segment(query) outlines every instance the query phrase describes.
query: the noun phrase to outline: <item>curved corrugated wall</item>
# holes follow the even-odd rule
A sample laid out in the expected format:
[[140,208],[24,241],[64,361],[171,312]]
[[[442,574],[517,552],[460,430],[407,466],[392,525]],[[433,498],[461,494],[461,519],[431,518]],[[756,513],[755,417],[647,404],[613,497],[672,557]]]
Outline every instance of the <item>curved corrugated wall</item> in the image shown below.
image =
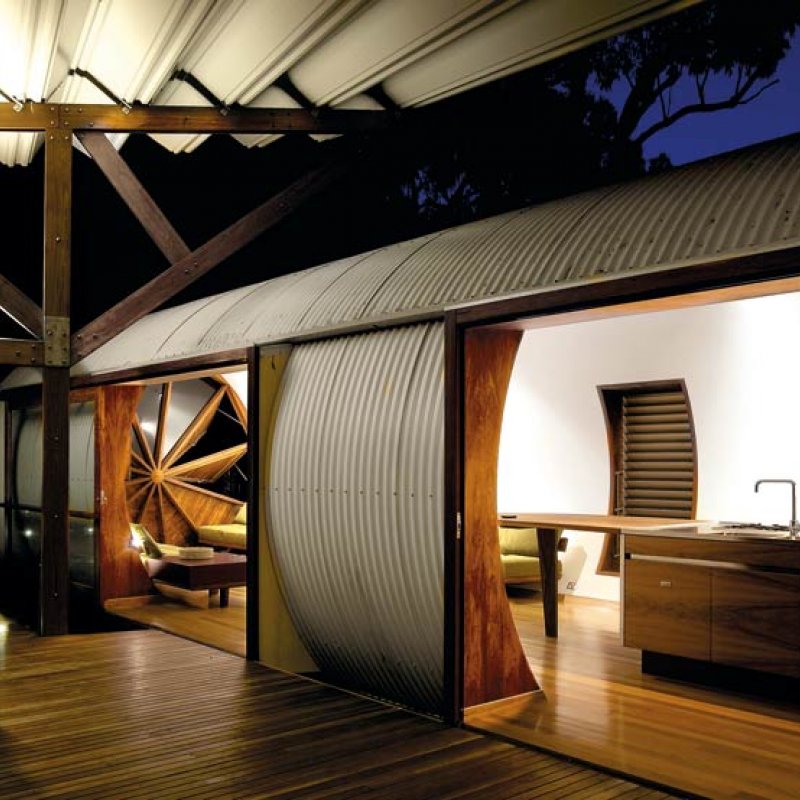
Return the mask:
[[[384,319],[389,315],[441,310],[468,302],[531,291],[560,284],[692,264],[719,257],[800,244],[800,139],[794,137],[685,167],[639,181],[604,188],[433,234],[149,315],[75,366],[74,374],[96,374],[283,339],[293,335]],[[4,386],[30,381],[31,372],[17,371]]]
[[297,629],[311,655],[328,679],[426,711],[441,712],[443,661],[443,326],[429,324],[296,346],[287,365],[272,454],[268,509],[273,548],[283,581],[286,600]]
[[[73,512],[93,513],[95,509],[95,450],[94,405],[90,401],[70,406],[69,423],[69,510]],[[17,500],[20,504],[38,508],[42,506],[42,451],[43,421],[40,409],[31,409],[24,412],[18,412],[19,426],[16,450],[16,482]]]

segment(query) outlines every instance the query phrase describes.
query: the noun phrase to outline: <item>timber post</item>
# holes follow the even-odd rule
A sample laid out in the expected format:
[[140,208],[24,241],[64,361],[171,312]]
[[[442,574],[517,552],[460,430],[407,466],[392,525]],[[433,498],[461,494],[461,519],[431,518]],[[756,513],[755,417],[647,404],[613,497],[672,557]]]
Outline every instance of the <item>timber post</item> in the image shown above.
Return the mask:
[[69,425],[70,303],[72,131],[58,127],[45,133],[44,255],[43,316],[44,360],[42,390],[43,442],[39,631],[42,635],[67,633],[69,598]]

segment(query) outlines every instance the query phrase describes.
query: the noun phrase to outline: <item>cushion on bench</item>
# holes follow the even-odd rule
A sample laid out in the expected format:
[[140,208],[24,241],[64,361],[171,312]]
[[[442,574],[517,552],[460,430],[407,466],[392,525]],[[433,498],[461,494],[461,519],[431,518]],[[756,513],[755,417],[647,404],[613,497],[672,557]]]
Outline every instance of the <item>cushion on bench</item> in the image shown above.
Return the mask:
[[197,528],[198,540],[201,544],[242,550],[246,550],[247,546],[247,529],[245,524],[233,523],[200,526]]

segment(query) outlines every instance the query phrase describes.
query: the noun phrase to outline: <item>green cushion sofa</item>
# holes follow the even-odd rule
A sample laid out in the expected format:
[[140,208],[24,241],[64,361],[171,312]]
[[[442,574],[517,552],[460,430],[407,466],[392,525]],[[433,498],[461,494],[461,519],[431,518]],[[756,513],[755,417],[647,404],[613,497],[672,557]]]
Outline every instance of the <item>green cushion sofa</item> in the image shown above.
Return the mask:
[[[506,584],[517,585],[539,584],[541,580],[537,532],[537,528],[512,528],[498,527],[499,539],[504,580]],[[566,550],[567,540],[563,535],[558,542],[558,551],[562,552]],[[562,574],[562,565],[559,559],[557,566],[557,572],[559,579]]]
[[202,544],[220,548],[243,551],[247,550],[247,504],[245,503],[240,508],[232,523],[205,525],[197,527],[198,542]]

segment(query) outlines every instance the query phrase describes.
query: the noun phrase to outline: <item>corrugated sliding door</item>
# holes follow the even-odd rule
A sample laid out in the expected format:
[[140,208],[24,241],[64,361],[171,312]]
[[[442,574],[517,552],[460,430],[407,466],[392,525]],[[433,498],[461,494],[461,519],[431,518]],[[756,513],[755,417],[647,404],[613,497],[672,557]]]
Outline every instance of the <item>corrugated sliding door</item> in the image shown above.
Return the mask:
[[283,394],[273,439],[268,503],[271,541],[289,609],[301,638],[327,680],[437,714],[442,710],[443,656],[443,325],[428,324],[300,345],[293,349],[283,380]]

